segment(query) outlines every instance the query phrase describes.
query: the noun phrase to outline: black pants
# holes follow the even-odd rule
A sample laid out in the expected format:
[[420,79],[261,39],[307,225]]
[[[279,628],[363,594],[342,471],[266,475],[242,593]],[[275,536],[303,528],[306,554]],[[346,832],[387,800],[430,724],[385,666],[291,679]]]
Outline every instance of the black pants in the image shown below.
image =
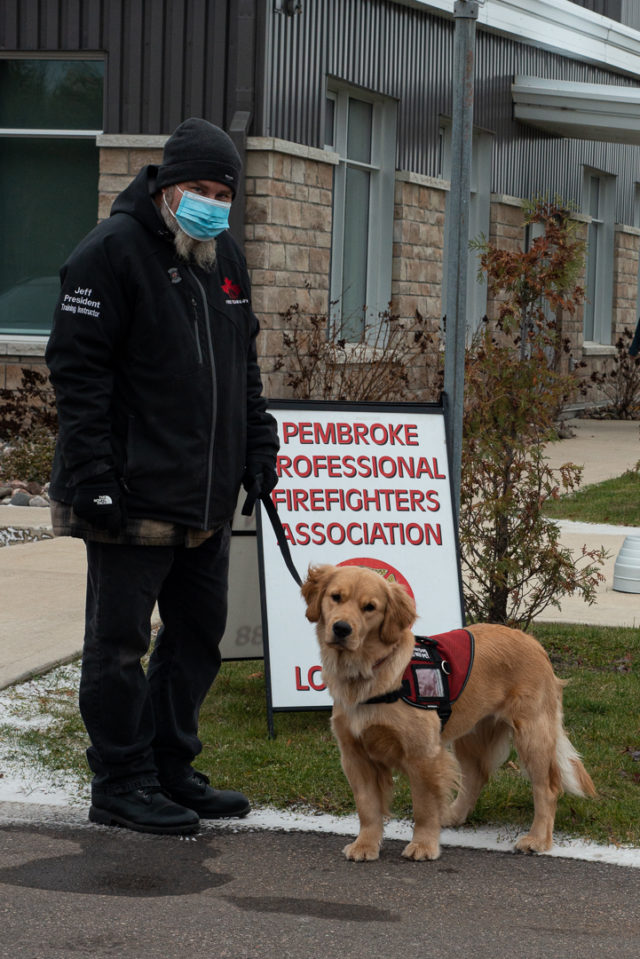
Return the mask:
[[[227,526],[196,548],[110,545],[87,541],[88,568],[85,636],[80,687],[80,711],[92,744],[86,753],[93,775],[93,791],[100,793],[116,793],[174,778],[188,771],[202,745],[198,737],[199,709],[219,670],[221,659],[219,648],[226,624],[230,530]],[[151,619],[156,600],[162,622],[146,674],[140,662],[149,649]]]

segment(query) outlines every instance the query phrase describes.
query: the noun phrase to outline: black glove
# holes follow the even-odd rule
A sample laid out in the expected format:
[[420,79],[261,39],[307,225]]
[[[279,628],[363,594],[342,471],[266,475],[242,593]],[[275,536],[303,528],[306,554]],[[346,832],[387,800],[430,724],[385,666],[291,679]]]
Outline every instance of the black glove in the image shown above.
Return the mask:
[[120,486],[113,471],[108,471],[92,477],[81,482],[76,486],[72,502],[72,507],[77,516],[87,521],[96,528],[115,534],[123,527],[125,520],[124,506]]
[[278,483],[278,476],[275,469],[265,464],[256,463],[246,465],[242,481],[242,485],[248,494],[242,509],[242,515],[248,516],[252,514],[256,500],[270,493]]

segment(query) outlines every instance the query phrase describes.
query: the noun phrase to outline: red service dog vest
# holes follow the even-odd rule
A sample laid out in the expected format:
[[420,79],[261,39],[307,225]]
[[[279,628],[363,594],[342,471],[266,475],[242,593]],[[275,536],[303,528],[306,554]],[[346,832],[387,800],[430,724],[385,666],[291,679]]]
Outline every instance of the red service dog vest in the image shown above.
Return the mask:
[[443,728],[451,713],[451,706],[462,693],[471,671],[474,654],[474,637],[468,629],[459,629],[429,637],[416,637],[413,655],[404,672],[401,687],[393,692],[367,700],[366,704],[396,701],[400,699],[417,708],[437,710]]

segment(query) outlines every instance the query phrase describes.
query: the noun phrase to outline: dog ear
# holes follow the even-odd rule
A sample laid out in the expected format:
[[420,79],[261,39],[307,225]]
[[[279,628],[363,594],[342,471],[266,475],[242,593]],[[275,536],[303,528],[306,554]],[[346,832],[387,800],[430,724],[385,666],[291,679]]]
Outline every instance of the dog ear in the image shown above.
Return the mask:
[[330,565],[323,565],[319,566],[309,566],[307,578],[301,588],[301,592],[304,599],[307,604],[306,617],[311,622],[318,622],[321,615],[321,601],[329,576],[333,572],[334,567]]
[[401,585],[387,581],[388,596],[384,619],[381,628],[380,637],[383,641],[391,644],[397,641],[400,633],[412,626],[417,614],[414,601]]

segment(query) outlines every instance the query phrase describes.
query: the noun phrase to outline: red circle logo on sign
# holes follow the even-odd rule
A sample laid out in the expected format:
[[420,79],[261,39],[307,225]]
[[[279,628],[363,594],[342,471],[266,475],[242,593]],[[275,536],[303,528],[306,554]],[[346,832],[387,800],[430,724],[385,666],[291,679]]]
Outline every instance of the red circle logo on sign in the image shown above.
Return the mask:
[[410,585],[406,577],[390,564],[374,558],[365,557],[344,560],[336,565],[341,566],[352,566],[368,568],[378,573],[391,582],[396,582],[404,588],[411,598],[415,601],[415,597]]

